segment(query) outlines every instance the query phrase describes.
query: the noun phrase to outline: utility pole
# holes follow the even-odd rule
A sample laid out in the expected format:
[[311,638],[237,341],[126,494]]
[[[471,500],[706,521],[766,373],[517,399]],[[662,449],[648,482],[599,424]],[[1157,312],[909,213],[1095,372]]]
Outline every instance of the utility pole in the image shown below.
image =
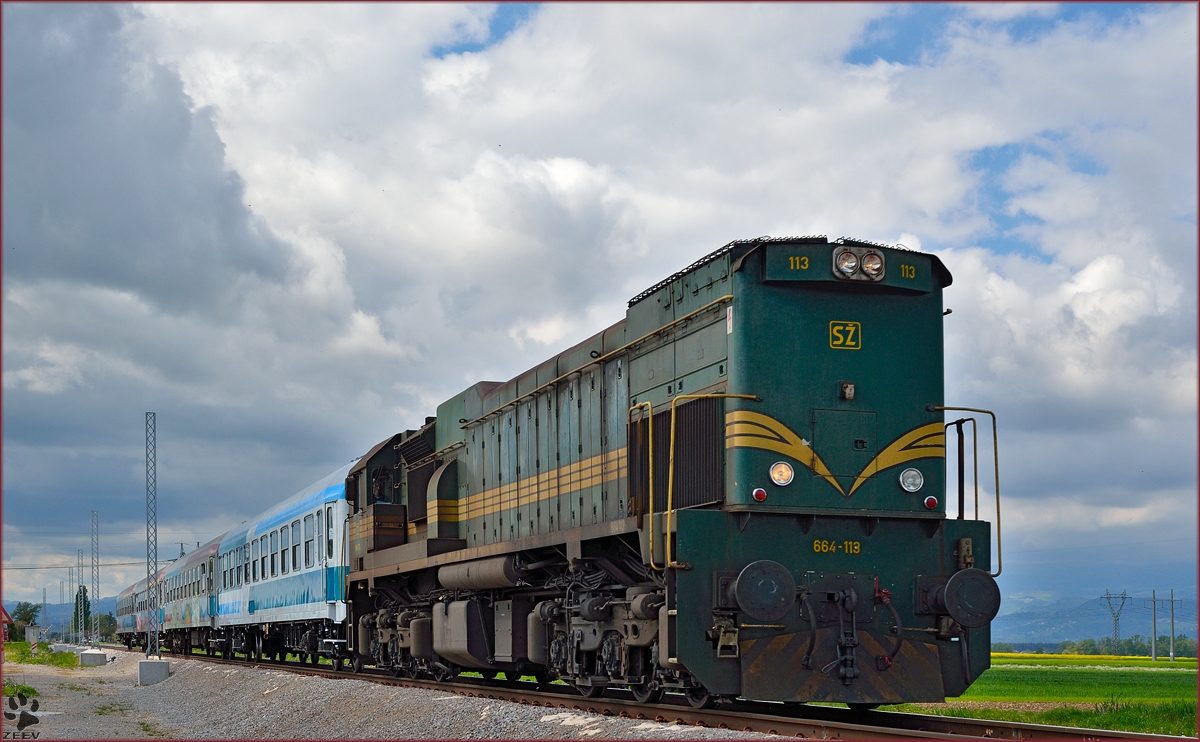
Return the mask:
[[1170,635],[1169,639],[1170,647],[1170,661],[1175,662],[1174,641],[1175,630],[1174,625],[1174,609],[1173,588],[1170,594]]
[[157,580],[158,563],[157,548],[156,487],[156,414],[148,411],[145,416],[146,444],[146,485],[147,551],[147,598],[149,614],[147,657],[154,653],[161,660],[161,649],[159,645],[158,585]]
[[77,552],[77,577],[78,585],[76,588],[77,624],[76,628],[77,636],[77,644],[83,644],[86,630],[86,624],[84,612],[84,603],[83,588],[84,584],[83,565],[83,552],[81,548]]
[[[72,613],[69,625],[70,626],[69,631],[64,637],[64,642],[68,643],[72,643],[75,629],[75,615]],[[68,567],[68,583],[73,589],[75,580],[73,567]],[[66,626],[64,626],[64,630],[67,631]]]
[[1156,610],[1157,604],[1156,593],[1152,589],[1152,597],[1150,601],[1143,601],[1143,604],[1149,602],[1152,612],[1152,624],[1151,647],[1151,660],[1156,662],[1157,656],[1156,642],[1157,638],[1157,617]]
[[[1120,595],[1113,595],[1110,591],[1106,590],[1105,598],[1107,602],[1113,617],[1113,630],[1112,637],[1114,652],[1119,647],[1120,641],[1119,616],[1128,597],[1124,589]],[[1119,598],[1120,602],[1115,609],[1113,606],[1113,599]]]
[[[51,623],[47,611],[47,588],[43,586],[42,606],[41,613],[43,626],[47,626]],[[48,639],[48,634],[46,638]]]
[[[99,600],[99,577],[100,567],[99,562],[98,527],[98,511],[92,509],[91,513],[92,569],[92,593],[91,598],[94,602]],[[99,629],[98,602],[92,609],[92,644],[96,645]]]
[[[59,586],[60,600],[57,608],[61,611],[65,604],[65,592],[63,580],[59,580]],[[66,622],[61,620],[61,625],[60,634],[63,641],[67,641],[65,636],[66,626]]]
[[1171,589],[1171,599],[1156,599],[1155,591],[1152,591],[1152,598],[1149,602],[1152,608],[1152,660],[1157,658],[1156,651],[1157,628],[1156,617],[1157,602],[1168,602],[1170,607],[1171,624],[1170,629],[1171,635],[1169,639],[1170,649],[1170,661],[1175,661],[1174,648],[1174,607],[1176,602],[1182,603],[1182,601],[1176,601],[1173,597],[1173,589]]

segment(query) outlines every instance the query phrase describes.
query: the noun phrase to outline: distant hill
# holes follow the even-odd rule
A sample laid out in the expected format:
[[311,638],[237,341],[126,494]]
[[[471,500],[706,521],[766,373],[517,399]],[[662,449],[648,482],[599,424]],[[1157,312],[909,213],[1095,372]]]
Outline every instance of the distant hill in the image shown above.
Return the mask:
[[[1104,598],[1062,598],[1054,596],[1019,596],[1004,597],[1007,610],[994,620],[992,630],[992,641],[1009,643],[1078,641],[1083,639],[1112,636],[1112,614]],[[1140,634],[1147,637],[1151,635],[1152,612],[1145,598],[1127,600],[1120,614],[1120,633],[1124,637]],[[1185,598],[1175,609],[1175,633],[1196,637],[1197,623],[1197,601],[1193,598]],[[1157,629],[1159,636],[1168,635],[1170,614],[1165,603],[1159,603]]]
[[[52,630],[57,631],[61,629],[63,625],[69,622],[74,612],[74,603],[61,604],[47,603],[47,611],[50,621],[53,625]],[[92,611],[100,614],[115,613],[116,596],[102,598],[98,601],[92,601]],[[3,600],[3,607],[11,614],[19,601]],[[39,624],[44,627],[47,625],[46,616],[39,616]]]

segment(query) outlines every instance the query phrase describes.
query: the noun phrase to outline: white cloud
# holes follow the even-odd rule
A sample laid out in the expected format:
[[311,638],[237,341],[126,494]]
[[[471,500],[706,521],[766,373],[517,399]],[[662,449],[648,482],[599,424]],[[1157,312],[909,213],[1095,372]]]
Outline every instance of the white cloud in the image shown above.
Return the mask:
[[[1019,464],[1017,502],[1053,491],[1032,472],[1062,456],[1128,439],[1121,466],[1153,464],[1162,480],[1150,485],[1115,476],[1111,454],[1091,455],[1075,486],[1052,490],[1096,529],[1121,516],[1120,497],[1144,489],[1172,514],[1195,476],[1187,437],[1160,435],[1196,417],[1195,280],[1195,6],[1145,6],[1116,23],[1092,18],[1049,25],[1043,35],[1013,40],[1005,21],[1057,17],[1055,5],[969,5],[943,34],[944,52],[917,65],[842,62],[886,5],[671,6],[546,5],[505,39],[477,52],[433,56],[433,47],[487,39],[490,5],[150,5],[132,10],[4,7],[39,44],[5,43],[5,238],[20,250],[6,253],[4,342],[6,513],[11,492],[34,492],[26,467],[54,460],[41,446],[67,441],[95,466],[90,439],[119,437],[131,408],[170,410],[198,457],[189,496],[209,489],[229,513],[247,513],[246,492],[291,491],[392,431],[418,423],[441,400],[482,378],[508,378],[621,317],[627,298],[734,237],[822,233],[891,241],[938,253],[956,275],[947,302],[948,396],[996,408],[1009,428],[1003,459]],[[262,442],[254,457],[220,443],[230,438]],[[132,466],[138,455],[137,430],[117,459]],[[1021,248],[1011,255],[984,249],[1007,239]],[[28,91],[60,90],[54,106]],[[66,129],[37,125],[34,112]]]

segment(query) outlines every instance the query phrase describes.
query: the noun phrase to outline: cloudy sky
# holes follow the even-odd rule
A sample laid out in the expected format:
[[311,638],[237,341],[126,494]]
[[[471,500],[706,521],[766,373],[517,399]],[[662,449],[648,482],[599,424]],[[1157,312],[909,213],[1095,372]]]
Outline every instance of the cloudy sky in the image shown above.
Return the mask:
[[[5,599],[53,598],[66,571],[16,569],[35,564],[73,564],[98,509],[104,563],[144,560],[144,411],[157,411],[160,554],[208,539],[364,452],[374,441],[421,422],[440,401],[480,379],[507,379],[623,316],[626,299],[730,239],[815,233],[901,243],[938,254],[954,274],[946,326],[948,403],[995,408],[1000,417],[1006,595],[1097,595],[1107,590],[1196,592],[1197,12],[1195,4],[748,5],[156,4],[3,4],[3,547]],[[123,565],[105,569],[101,591],[108,596],[145,570]]]

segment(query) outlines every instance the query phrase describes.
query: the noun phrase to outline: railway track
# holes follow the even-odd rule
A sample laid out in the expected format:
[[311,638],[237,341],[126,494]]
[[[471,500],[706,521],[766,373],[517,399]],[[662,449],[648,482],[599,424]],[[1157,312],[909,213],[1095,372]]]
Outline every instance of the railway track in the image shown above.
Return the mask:
[[[780,704],[740,701],[728,706],[702,710],[692,708],[681,695],[667,694],[659,704],[636,703],[629,691],[611,689],[603,698],[584,698],[568,686],[539,688],[527,681],[490,680],[462,675],[453,682],[394,677],[383,671],[369,669],[359,674],[334,671],[331,666],[281,662],[250,663],[243,659],[226,660],[197,653],[185,658],[220,664],[279,669],[301,674],[335,678],[351,678],[387,685],[435,690],[470,697],[507,701],[521,704],[686,725],[759,732],[806,738],[835,739],[925,738],[930,739],[973,737],[1010,740],[1043,739],[1101,740],[1106,739],[1176,740],[1189,738],[1172,736],[883,711],[854,712],[836,707],[812,706],[785,707]],[[110,648],[128,651],[123,646]]]

